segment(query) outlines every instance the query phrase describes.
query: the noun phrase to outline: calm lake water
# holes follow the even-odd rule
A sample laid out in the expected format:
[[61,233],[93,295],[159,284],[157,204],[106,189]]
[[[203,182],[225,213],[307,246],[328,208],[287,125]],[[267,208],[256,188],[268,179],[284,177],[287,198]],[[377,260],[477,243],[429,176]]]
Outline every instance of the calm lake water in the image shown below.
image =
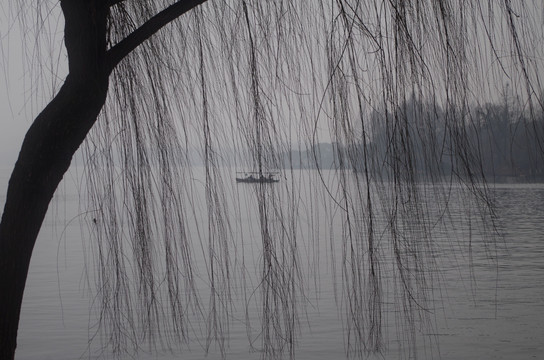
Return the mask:
[[[416,328],[417,346],[412,350],[403,345],[407,339],[393,323],[397,316],[395,308],[384,307],[385,349],[382,354],[368,357],[379,359],[407,359],[411,358],[434,359],[522,359],[541,358],[544,351],[544,205],[544,184],[539,184],[493,185],[492,195],[496,200],[497,230],[501,235],[488,247],[475,245],[487,240],[475,208],[473,214],[466,214],[465,198],[450,198],[450,216],[454,223],[434,235],[438,251],[433,254],[436,261],[436,280],[433,284],[434,301],[428,326]],[[88,241],[89,218],[80,204],[80,195],[76,190],[76,178],[71,174],[54,199],[36,245],[27,282],[19,332],[17,359],[107,359],[114,358],[97,328],[96,291],[88,285],[93,283],[92,266]],[[303,278],[308,279],[306,304],[300,314],[295,357],[299,359],[346,359],[346,342],[345,319],[336,287],[342,274],[334,276],[334,259],[337,253],[330,241],[331,235],[338,232],[336,220],[325,217],[314,221],[318,228],[328,223],[331,227],[315,233],[323,249],[317,252],[304,245],[302,270],[313,273]],[[235,302],[231,317],[228,346],[225,353],[228,359],[260,359],[258,329],[247,329],[244,298],[233,294]],[[214,343],[205,352],[206,338],[203,324],[195,323],[189,343],[169,351],[161,350],[150,355],[145,344],[137,355],[128,355],[121,358],[156,359],[220,359],[222,354]],[[259,242],[253,243],[246,238],[243,248],[251,284],[251,270],[259,272]],[[256,215],[246,209],[237,222],[240,231],[256,231]],[[250,197],[249,185],[237,185],[241,195]],[[309,204],[311,194],[301,190],[300,197],[303,204]],[[302,216],[298,226],[303,229],[314,223]],[[455,216],[476,220],[455,225]],[[7,179],[4,171],[0,183],[4,192]],[[247,318],[260,317],[259,311]],[[6,196],[2,193],[0,203],[4,202]],[[206,291],[205,280],[200,286]],[[256,342],[251,347],[248,338]]]

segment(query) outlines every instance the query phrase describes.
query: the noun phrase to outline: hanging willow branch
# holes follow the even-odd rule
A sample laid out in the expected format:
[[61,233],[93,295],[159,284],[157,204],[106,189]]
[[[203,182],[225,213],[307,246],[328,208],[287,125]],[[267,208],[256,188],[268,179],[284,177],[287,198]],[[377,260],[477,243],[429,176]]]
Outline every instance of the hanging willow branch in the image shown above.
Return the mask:
[[[319,281],[332,282],[345,329],[348,356],[384,352],[388,343],[384,329],[385,313],[400,314],[393,320],[408,353],[417,357],[417,329],[432,324],[434,291],[437,270],[435,233],[449,227],[450,199],[458,195],[479,212],[481,223],[494,225],[493,203],[486,182],[489,178],[477,106],[492,100],[505,81],[518,92],[528,131],[534,134],[529,152],[537,165],[542,159],[542,95],[539,91],[542,53],[542,29],[533,12],[539,2],[431,0],[337,0],[209,1],[112,1],[108,2],[106,70],[110,75],[107,101],[84,146],[92,247],[100,332],[114,351],[121,352],[146,342],[168,348],[204,335],[206,350],[216,342],[225,355],[233,312],[244,309],[249,342],[267,358],[296,357],[296,344],[309,294],[317,291]],[[274,186],[236,187],[233,172],[242,168],[251,171],[280,171],[282,181]],[[323,253],[328,257],[326,279],[321,272]],[[493,241],[478,245],[491,248]],[[257,247],[258,256],[248,249]]]

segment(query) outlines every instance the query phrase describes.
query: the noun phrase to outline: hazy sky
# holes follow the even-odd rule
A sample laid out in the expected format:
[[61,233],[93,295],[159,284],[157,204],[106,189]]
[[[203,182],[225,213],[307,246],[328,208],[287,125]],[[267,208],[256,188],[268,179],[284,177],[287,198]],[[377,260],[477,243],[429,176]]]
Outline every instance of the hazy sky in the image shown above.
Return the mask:
[[4,84],[4,78],[0,90],[0,112],[1,116],[0,143],[0,167],[4,167],[15,163],[18,149],[22,142],[26,129],[30,126],[33,115],[25,111],[24,102],[25,97],[24,88],[21,83],[22,74],[14,71],[15,66],[9,66],[13,70],[8,75],[9,81]]
[[[43,32],[46,41],[40,38],[40,45],[33,37],[33,30],[29,31],[26,38],[21,34],[19,21],[11,16],[3,3],[0,7],[0,115],[0,168],[13,165],[15,161],[25,133],[34,118],[51,98],[53,93],[53,88],[58,89],[64,72],[65,58],[62,48],[62,18],[58,11],[50,14],[52,21],[48,22]],[[44,59],[50,63],[55,62],[59,64],[53,71],[47,64],[39,71],[35,71]],[[50,44],[55,44],[49,50]],[[51,75],[57,73],[57,78]],[[39,73],[41,78],[35,76]]]
[[[48,20],[41,31],[42,36],[37,41],[34,37],[35,31],[33,27],[28,33],[28,38],[24,42],[20,32],[20,21],[9,14],[14,11],[5,4],[0,5],[0,112],[1,116],[0,125],[0,167],[9,167],[14,163],[25,132],[36,115],[51,98],[62,82],[65,72],[65,54],[62,45],[62,17],[55,1],[50,5],[53,10],[48,15]],[[542,16],[543,10],[541,1],[535,1],[534,23],[536,31],[542,34],[543,29]],[[518,77],[497,81],[496,92],[506,83],[514,84],[511,88],[521,86],[522,80]],[[530,60],[539,63],[543,62],[542,55],[544,47],[544,43],[533,44],[535,49],[535,56]],[[476,69],[474,73],[479,73],[477,81],[488,82],[491,74],[481,69]],[[512,53],[497,53],[497,55],[504,58],[513,57]],[[488,89],[493,86],[486,84]],[[510,45],[506,44],[507,51]],[[473,49],[477,52],[481,49]],[[40,74],[38,79],[36,74]],[[36,16],[31,14],[27,16]]]
[[1,116],[0,125],[0,166],[9,165],[15,161],[16,151],[16,147],[21,144],[25,130],[29,127],[31,114],[27,114],[25,110],[25,90],[23,76],[23,69],[21,65],[20,55],[15,53],[15,47],[10,46],[9,40],[6,35],[6,25],[5,18],[1,18],[0,23],[1,29],[0,35],[2,50],[0,64],[2,64],[0,78],[0,112]]

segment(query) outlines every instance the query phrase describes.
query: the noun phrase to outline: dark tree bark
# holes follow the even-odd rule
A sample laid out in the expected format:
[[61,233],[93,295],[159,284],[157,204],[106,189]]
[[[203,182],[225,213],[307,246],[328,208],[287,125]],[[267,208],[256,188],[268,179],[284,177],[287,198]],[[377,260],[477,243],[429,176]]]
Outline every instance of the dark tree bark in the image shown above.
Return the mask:
[[57,95],[37,117],[26,134],[20,153],[9,182],[5,206],[0,227],[0,300],[0,308],[3,314],[0,318],[0,359],[12,359],[14,356],[19,318],[25,284],[33,248],[50,201],[59,183],[70,165],[71,159],[92,126],[105,102],[108,86],[108,74],[105,66],[106,44],[106,21],[108,9],[102,1],[76,0],[68,0],[60,2],[65,16],[65,42],[69,59],[69,73],[64,84]]
[[0,319],[0,360],[14,359],[18,326],[24,289],[34,245],[50,202],[57,187],[69,167],[73,156],[94,124],[106,100],[109,76],[114,67],[129,53],[165,25],[206,0],[178,1],[152,18],[124,40],[108,51],[106,40],[109,9],[123,0],[60,0],[65,20],[65,44],[68,56],[69,74],[59,92],[34,121],[26,135],[9,182],[5,206],[0,225],[0,308],[2,312]]
[[73,155],[90,129],[105,101],[107,89],[107,77],[100,79],[96,78],[90,83],[83,83],[69,77],[55,98],[36,119],[27,133],[16,164],[9,182],[5,207],[0,226],[0,298],[2,313],[0,320],[0,359],[9,359],[13,357],[17,329],[24,288],[33,248],[51,199],[58,185],[69,166]]

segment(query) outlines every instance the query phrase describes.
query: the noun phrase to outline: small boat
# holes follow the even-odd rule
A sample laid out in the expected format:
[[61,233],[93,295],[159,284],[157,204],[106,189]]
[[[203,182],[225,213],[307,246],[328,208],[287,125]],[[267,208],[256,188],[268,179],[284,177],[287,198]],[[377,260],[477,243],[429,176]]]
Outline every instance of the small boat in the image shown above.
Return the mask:
[[238,183],[275,183],[280,181],[276,177],[277,173],[267,172],[268,173],[258,172],[237,172],[236,181]]

